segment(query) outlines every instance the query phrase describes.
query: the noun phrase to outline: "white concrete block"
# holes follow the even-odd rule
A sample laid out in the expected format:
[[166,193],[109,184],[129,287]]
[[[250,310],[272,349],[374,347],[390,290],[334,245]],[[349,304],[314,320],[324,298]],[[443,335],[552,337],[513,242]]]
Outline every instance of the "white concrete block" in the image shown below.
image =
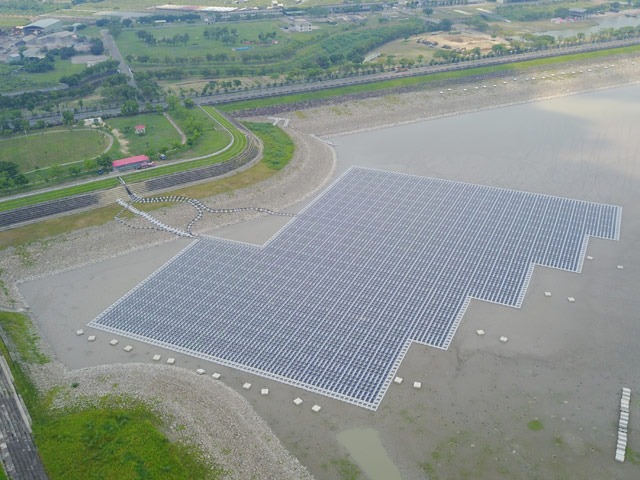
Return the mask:
[[314,405],[311,409],[312,411],[316,413],[320,412],[322,407],[316,404],[317,405]]
[[485,335],[485,331],[481,329],[478,329],[476,332],[478,336],[483,336]]
[[197,374],[202,375],[206,373],[204,369],[200,368],[199,367],[196,371]]
[[95,342],[96,340],[96,336],[94,335],[90,335],[90,337],[89,335],[87,339],[88,341],[89,342]]
[[269,394],[269,389],[267,388],[262,388],[260,393],[265,396]]
[[242,387],[243,389],[248,390],[251,388],[252,384],[250,383],[244,383]]
[[124,347],[124,351],[129,352],[131,352],[133,350],[133,346],[129,345],[127,345]]
[[587,258],[586,256],[587,260],[593,260],[594,257],[592,256],[587,256]]
[[113,339],[109,342],[111,346],[115,346],[120,342],[116,339]]
[[217,373],[213,373],[212,376],[213,379],[217,380],[221,378],[221,374]]
[[157,354],[156,354],[152,357],[153,361],[157,361],[156,362],[160,360],[161,359],[161,355]]
[[303,400],[302,399],[298,397],[293,400],[293,403],[297,406],[301,405],[303,402]]
[[575,302],[575,298],[573,297],[568,297],[567,300],[571,303]]
[[509,342],[508,341],[508,337],[504,336],[502,336],[499,338],[500,342],[505,343]]
[[545,291],[544,293],[545,297],[551,297],[552,295],[552,293],[548,291]]
[[403,382],[403,378],[396,376],[393,381],[393,382],[397,384],[401,384]]
[[422,384],[420,384],[422,383],[421,382],[417,382],[417,381],[413,383],[413,387],[416,389],[421,389]]
[[174,365],[176,361],[176,359],[172,357],[168,358],[166,363],[170,365]]
[[622,265],[617,265],[617,269],[621,269],[620,270],[624,269],[624,266]]
[[77,330],[76,331],[76,335],[80,336],[84,334],[84,330],[80,329],[79,329]]

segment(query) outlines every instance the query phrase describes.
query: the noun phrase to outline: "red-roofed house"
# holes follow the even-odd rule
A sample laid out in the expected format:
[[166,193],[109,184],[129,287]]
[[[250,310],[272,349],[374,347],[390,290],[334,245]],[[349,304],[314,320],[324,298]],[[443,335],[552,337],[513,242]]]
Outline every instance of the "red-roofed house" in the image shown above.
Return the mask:
[[139,135],[142,134],[146,134],[146,129],[145,125],[137,125],[133,128],[135,129],[135,134]]
[[118,172],[126,171],[126,170],[142,168],[150,163],[149,158],[145,155],[139,155],[135,156],[116,160],[112,162],[113,169]]

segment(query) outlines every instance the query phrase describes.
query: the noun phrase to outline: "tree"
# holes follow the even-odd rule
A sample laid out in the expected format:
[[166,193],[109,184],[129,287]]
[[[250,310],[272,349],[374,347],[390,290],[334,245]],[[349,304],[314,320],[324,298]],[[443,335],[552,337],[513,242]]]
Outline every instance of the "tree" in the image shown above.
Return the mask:
[[99,55],[103,54],[105,49],[102,40],[97,38],[93,38],[92,40],[91,38],[91,45],[90,50],[91,54],[95,55]]
[[62,116],[63,124],[66,125],[71,125],[73,124],[75,120],[73,111],[67,110],[66,110],[62,112]]
[[434,11],[433,8],[429,7],[425,7],[423,10],[423,12],[426,16],[430,16],[432,15]]
[[119,23],[114,22],[109,25],[108,30],[111,35],[116,40],[122,31],[122,25]]
[[130,99],[125,101],[121,109],[121,113],[126,116],[130,115],[134,115],[138,113],[139,109],[139,105],[137,101],[132,99]]

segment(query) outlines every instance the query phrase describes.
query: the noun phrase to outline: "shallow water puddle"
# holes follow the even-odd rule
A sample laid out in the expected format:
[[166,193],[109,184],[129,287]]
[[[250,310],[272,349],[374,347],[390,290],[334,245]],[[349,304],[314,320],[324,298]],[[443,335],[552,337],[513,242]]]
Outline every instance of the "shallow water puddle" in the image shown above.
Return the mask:
[[337,436],[339,443],[344,446],[352,457],[370,480],[402,480],[399,470],[391,460],[381,442],[377,431],[372,428],[356,428],[340,432]]

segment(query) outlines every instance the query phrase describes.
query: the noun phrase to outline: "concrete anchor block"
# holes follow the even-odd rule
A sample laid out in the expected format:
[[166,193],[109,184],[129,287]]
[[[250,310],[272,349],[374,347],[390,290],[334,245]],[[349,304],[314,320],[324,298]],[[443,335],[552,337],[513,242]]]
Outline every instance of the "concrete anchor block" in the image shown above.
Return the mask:
[[204,369],[200,368],[199,367],[196,371],[196,372],[198,375],[202,375],[206,373]]
[[129,345],[127,345],[124,347],[124,351],[129,352],[131,352],[133,350],[133,346]]
[[109,342],[111,346],[115,346],[120,342],[116,339],[113,339]]
[[316,404],[310,409],[315,413],[317,413],[321,411],[322,407]]
[[393,381],[393,382],[397,384],[401,384],[403,382],[403,378],[396,376]]
[[96,338],[96,336],[94,335],[90,335],[90,337],[89,335],[87,339],[88,341],[89,342],[95,342]]
[[575,302],[575,298],[573,297],[568,297],[567,300],[571,303]]
[[248,390],[251,388],[252,384],[247,382],[248,383],[244,383],[242,387],[243,389]]
[[267,388],[262,388],[260,392],[262,394],[260,395],[267,396],[269,393],[269,389]]
[[508,337],[504,336],[502,336],[499,338],[500,342],[505,343],[509,342],[508,341]]
[[303,400],[302,399],[298,397],[293,400],[293,403],[297,406],[301,405],[303,402]]
[[166,363],[170,365],[174,365],[176,361],[176,359],[172,357],[168,358]]
[[76,335],[78,336],[82,336],[84,334],[84,330],[80,329],[76,330]]
[[221,374],[217,373],[213,373],[212,376],[213,379],[217,380],[221,378]]
[[157,362],[158,361],[161,359],[161,355],[157,354],[155,354],[152,358],[152,360]]
[[416,389],[421,389],[422,385],[421,382],[417,382],[417,381],[413,383],[413,387]]
[[481,329],[478,329],[476,332],[478,336],[483,336],[485,335],[485,331]]
[[545,297],[551,297],[552,295],[552,293],[548,291],[545,291],[544,293]]

